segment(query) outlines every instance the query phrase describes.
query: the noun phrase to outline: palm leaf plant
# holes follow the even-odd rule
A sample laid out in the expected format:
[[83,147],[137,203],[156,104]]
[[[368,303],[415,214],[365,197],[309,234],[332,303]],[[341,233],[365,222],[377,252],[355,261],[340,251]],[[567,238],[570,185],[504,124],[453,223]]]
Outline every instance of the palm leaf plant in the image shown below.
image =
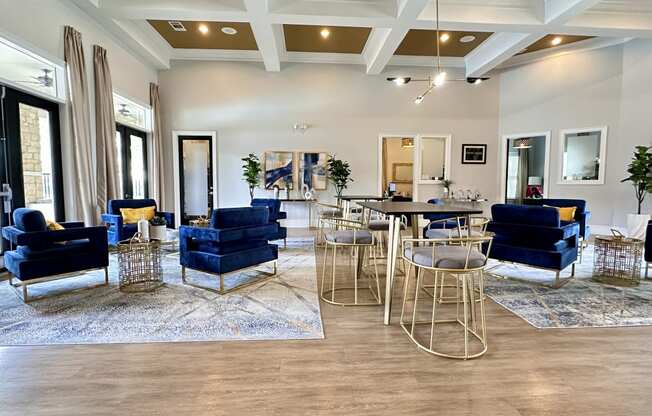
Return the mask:
[[648,193],[652,191],[652,154],[651,152],[652,146],[636,146],[633,158],[628,166],[627,172],[629,176],[621,180],[621,182],[631,182],[634,188],[636,200],[637,200],[637,214],[641,215],[642,205]]
[[243,178],[249,187],[250,198],[253,200],[255,187],[259,186],[262,169],[262,165],[257,155],[251,153],[246,157],[241,159],[243,163],[242,170],[243,168]]
[[333,156],[330,156],[327,163],[328,175],[328,179],[333,183],[338,197],[342,196],[342,191],[347,188],[348,184],[354,180],[351,177],[351,171],[349,163],[345,161],[337,159]]

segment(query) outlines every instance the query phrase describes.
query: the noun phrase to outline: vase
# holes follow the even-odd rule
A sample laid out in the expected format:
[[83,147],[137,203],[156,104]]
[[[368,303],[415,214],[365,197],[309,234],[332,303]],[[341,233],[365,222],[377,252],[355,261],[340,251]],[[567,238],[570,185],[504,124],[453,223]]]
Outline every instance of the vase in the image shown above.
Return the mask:
[[150,225],[149,232],[149,238],[161,241],[165,241],[167,236],[166,232],[167,228],[166,225]]
[[149,236],[149,223],[146,219],[142,218],[137,222],[137,229],[140,234],[141,239],[145,241],[148,241],[150,237]]
[[641,240],[645,240],[646,231],[648,222],[650,219],[650,214],[627,214],[627,235],[629,238],[633,238]]

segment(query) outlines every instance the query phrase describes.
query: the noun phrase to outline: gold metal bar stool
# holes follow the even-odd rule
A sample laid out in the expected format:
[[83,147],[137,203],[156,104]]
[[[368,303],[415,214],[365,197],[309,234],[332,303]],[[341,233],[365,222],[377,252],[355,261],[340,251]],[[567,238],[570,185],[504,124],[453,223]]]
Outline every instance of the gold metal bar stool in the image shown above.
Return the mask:
[[[376,257],[373,249],[376,243],[373,234],[365,228],[364,224],[354,221],[342,219],[324,219],[323,222],[329,222],[331,230],[325,231],[324,237],[325,241],[324,260],[322,274],[320,296],[322,300],[330,304],[346,306],[362,306],[381,305],[382,301]],[[355,260],[353,267],[353,286],[337,287],[336,283],[337,257],[338,250],[343,251],[348,248],[352,251],[349,260]],[[366,253],[370,255],[374,270],[374,276],[368,278],[368,287],[359,287],[359,279],[365,275],[363,264]],[[332,252],[330,288],[326,289],[326,272],[329,248]],[[359,301],[358,291],[362,289],[369,290],[375,301]],[[353,290],[353,301],[336,300],[336,294]]]
[[343,217],[344,212],[339,206],[317,202],[318,212],[319,228],[317,240],[315,242],[315,246],[320,247],[324,245],[324,229],[332,224],[328,222],[324,222],[324,220],[344,218]]
[[[409,265],[404,284],[403,303],[401,312],[400,325],[411,340],[421,349],[429,353],[442,357],[466,360],[482,356],[487,350],[487,337],[484,301],[484,278],[483,271],[488,259],[492,241],[490,236],[442,239],[404,239],[402,248],[403,258]],[[425,270],[434,272],[434,295],[427,297],[433,301],[429,320],[417,320],[420,290]],[[463,337],[459,337],[463,343],[463,352],[443,346],[437,333],[442,331],[442,326],[447,324],[460,325],[463,331]],[[440,281],[445,275],[455,278],[455,301],[451,303],[439,302]],[[411,271],[415,268],[414,293],[411,321],[405,320],[409,289],[411,281]],[[430,329],[428,340],[423,341],[423,334],[415,334],[415,328],[422,325],[428,325]],[[443,319],[439,317],[445,312],[454,313],[454,318]],[[486,250],[482,253],[483,245]]]

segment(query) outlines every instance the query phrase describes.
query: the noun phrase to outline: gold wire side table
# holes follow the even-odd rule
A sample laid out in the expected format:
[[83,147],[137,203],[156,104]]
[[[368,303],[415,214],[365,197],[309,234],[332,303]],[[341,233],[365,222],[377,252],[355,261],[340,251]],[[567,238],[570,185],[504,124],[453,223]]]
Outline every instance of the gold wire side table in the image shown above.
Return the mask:
[[154,290],[162,285],[161,244],[158,240],[144,241],[134,236],[134,238],[119,243],[117,249],[118,253],[119,273],[119,287],[121,291],[128,292],[145,292]]
[[622,286],[635,286],[640,283],[641,261],[644,242],[641,240],[616,236],[595,236],[594,263],[593,276],[594,280],[604,283]]

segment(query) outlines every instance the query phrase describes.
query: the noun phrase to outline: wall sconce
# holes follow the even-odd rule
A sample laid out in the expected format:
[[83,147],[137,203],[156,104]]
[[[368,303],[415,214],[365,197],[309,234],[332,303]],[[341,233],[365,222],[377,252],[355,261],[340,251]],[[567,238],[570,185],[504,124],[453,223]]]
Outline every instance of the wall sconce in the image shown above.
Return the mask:
[[309,127],[311,126],[305,123],[296,123],[293,126],[294,133],[299,132],[302,134],[306,134],[305,133]]

